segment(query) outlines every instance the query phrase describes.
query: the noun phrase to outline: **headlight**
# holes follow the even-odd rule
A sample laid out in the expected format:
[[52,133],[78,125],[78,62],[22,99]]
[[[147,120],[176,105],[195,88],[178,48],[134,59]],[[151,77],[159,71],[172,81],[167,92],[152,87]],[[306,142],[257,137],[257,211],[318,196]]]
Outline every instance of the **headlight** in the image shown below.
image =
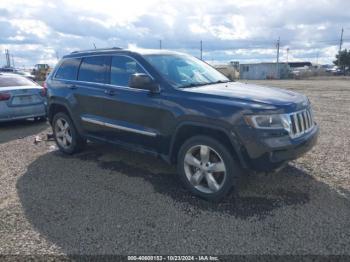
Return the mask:
[[247,124],[255,128],[262,129],[284,129],[288,131],[290,130],[290,124],[288,116],[283,114],[274,114],[270,115],[249,115],[245,116],[245,121],[246,119]]

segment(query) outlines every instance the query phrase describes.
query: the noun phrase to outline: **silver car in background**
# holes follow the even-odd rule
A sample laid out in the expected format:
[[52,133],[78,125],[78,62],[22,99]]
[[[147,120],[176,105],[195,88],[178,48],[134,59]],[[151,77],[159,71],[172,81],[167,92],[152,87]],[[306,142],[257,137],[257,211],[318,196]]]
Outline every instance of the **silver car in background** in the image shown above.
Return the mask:
[[46,88],[41,86],[34,82],[22,76],[14,74],[6,73],[0,73],[0,122],[22,119],[32,118],[39,119],[46,117]]

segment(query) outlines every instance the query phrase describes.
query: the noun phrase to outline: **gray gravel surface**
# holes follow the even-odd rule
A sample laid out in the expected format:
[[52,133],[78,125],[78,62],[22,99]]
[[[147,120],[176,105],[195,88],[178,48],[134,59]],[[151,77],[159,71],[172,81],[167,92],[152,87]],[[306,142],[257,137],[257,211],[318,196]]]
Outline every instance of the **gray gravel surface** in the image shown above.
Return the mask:
[[350,80],[311,81],[264,81],[260,83],[296,90],[308,95],[311,100],[321,132],[318,144],[314,149],[276,174],[250,174],[240,181],[240,193],[231,195],[219,204],[209,203],[191,196],[178,181],[174,168],[153,157],[129,152],[110,146],[90,143],[86,151],[74,156],[66,156],[58,152],[52,141],[33,143],[36,136],[43,138],[50,130],[46,123],[20,122],[9,124],[0,124],[0,254],[204,254],[350,254]]

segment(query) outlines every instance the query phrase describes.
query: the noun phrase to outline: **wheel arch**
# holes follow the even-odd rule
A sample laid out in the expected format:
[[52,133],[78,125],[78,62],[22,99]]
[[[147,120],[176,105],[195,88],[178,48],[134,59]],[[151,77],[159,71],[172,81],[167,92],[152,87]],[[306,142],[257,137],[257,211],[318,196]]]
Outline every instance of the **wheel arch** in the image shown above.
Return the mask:
[[63,103],[59,102],[52,102],[54,103],[50,103],[48,110],[48,118],[51,125],[55,114],[59,112],[63,112],[67,114],[72,120],[72,115],[70,111],[67,106]]
[[65,102],[59,101],[55,100],[57,101],[53,101],[49,104],[48,111],[48,116],[49,122],[52,126],[52,122],[55,114],[59,112],[63,112],[67,114],[69,116],[78,132],[81,136],[84,136],[84,131],[80,125],[79,123],[81,123],[79,121],[71,110],[71,109]]
[[230,134],[225,128],[218,126],[214,127],[203,123],[191,122],[184,122],[179,125],[176,129],[172,137],[169,152],[169,159],[171,163],[176,163],[177,155],[182,144],[191,137],[199,135],[203,135],[211,137],[219,141],[229,149],[232,154],[240,163],[241,167],[246,168],[247,164],[240,150],[241,146],[236,135],[233,131]]

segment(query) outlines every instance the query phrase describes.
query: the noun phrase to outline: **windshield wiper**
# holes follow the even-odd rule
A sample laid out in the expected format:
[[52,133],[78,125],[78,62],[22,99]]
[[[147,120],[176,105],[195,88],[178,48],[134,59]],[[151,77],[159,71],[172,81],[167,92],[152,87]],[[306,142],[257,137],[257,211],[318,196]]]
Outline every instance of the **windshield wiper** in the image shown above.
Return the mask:
[[192,84],[189,84],[185,85],[179,87],[181,88],[185,88],[196,87],[210,84],[212,83],[190,83]]
[[215,84],[224,83],[233,82],[229,80],[222,81],[224,80],[219,80],[217,81],[209,83],[211,84]]
[[226,81],[220,80],[217,81],[205,83],[193,83],[181,86],[179,87],[182,88],[188,88],[201,86],[208,85],[223,83],[233,82],[229,80]]

